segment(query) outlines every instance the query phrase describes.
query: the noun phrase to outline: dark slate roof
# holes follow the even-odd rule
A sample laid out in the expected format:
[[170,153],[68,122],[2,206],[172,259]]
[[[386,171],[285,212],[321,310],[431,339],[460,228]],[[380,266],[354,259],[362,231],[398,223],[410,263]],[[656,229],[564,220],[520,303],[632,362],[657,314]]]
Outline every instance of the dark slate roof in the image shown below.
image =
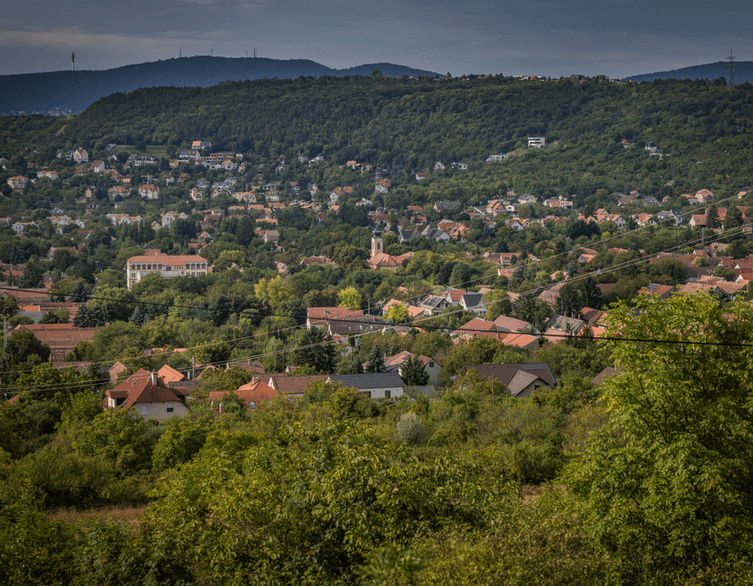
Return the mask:
[[465,303],[466,307],[474,307],[482,303],[482,298],[483,296],[479,293],[472,293],[468,292],[470,293],[465,293],[462,297]]
[[332,375],[329,377],[331,381],[340,383],[347,387],[351,387],[360,389],[403,387],[403,382],[398,373],[377,373],[375,374],[358,374]]
[[548,364],[544,363],[532,363],[530,364],[493,364],[471,365],[465,366],[463,370],[476,370],[483,379],[488,380],[492,378],[507,386],[515,376],[518,371],[524,371],[536,375],[552,387],[556,386],[556,380]]

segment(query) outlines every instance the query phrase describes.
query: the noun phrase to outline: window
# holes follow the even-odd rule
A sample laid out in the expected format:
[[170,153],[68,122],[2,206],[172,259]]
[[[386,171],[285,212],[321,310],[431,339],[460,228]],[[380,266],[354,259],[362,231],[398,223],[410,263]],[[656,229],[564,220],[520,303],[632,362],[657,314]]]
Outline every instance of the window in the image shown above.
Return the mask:
[[167,405],[166,412],[169,414],[174,412],[174,407],[172,403],[168,403]]
[[384,398],[391,398],[391,392],[390,390],[386,390],[384,394]]
[[143,416],[147,416],[148,414],[148,405],[144,404],[140,406],[140,415]]
[[249,406],[250,408],[254,409],[256,408],[255,401],[249,401]]

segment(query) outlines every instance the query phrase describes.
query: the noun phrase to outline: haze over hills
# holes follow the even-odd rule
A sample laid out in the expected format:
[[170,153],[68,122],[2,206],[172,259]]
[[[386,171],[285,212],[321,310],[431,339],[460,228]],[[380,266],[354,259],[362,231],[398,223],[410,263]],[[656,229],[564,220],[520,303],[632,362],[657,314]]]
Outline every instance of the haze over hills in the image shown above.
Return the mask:
[[62,71],[0,76],[0,115],[41,113],[63,115],[80,113],[98,99],[119,92],[128,92],[141,88],[165,86],[188,87],[209,87],[225,81],[239,81],[269,78],[284,78],[361,75],[370,75],[375,68],[390,77],[427,75],[434,77],[439,73],[388,63],[367,64],[347,69],[332,69],[310,60],[280,60],[264,58],[235,58],[197,56],[131,65],[108,70]]
[[[629,76],[623,79],[639,82],[646,81],[653,81],[657,79],[705,79],[712,80],[720,78],[727,79],[729,68],[729,64],[726,60],[713,63],[686,67],[672,70]],[[753,83],[753,61],[745,61],[734,63],[733,83],[738,84],[747,82]]]

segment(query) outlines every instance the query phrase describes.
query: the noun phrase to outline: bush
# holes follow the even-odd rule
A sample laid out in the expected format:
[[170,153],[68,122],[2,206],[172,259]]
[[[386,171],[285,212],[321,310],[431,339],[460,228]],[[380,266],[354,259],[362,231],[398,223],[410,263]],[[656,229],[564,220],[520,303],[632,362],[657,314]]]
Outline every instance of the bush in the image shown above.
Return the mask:
[[415,413],[411,412],[402,414],[396,426],[396,441],[410,445],[418,445],[423,443],[426,438],[426,431],[424,425]]

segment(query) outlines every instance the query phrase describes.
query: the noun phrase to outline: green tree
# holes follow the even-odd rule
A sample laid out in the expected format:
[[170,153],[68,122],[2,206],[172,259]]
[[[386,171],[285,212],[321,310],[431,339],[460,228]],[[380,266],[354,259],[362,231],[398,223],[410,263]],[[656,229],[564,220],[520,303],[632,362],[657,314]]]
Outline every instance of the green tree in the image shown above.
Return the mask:
[[83,303],[87,301],[88,297],[86,286],[84,282],[79,279],[74,286],[70,296],[70,301],[77,303]]
[[90,305],[82,304],[79,307],[73,322],[74,326],[82,328],[85,327],[93,327],[98,328],[105,325],[107,322],[107,315],[103,307],[99,305],[89,304]]
[[[570,488],[586,505],[596,537],[608,551],[620,558],[638,583],[657,573],[672,582],[686,568],[695,573],[727,559],[749,559],[753,538],[751,515],[753,508],[753,353],[741,340],[753,340],[753,310],[742,301],[722,311],[713,297],[677,295],[666,301],[654,296],[638,298],[634,308],[622,302],[608,314],[609,335],[618,339],[609,343],[619,374],[607,379],[601,387],[609,422],[594,435],[570,475]],[[644,341],[619,342],[619,337]]]
[[733,205],[728,208],[724,223],[725,229],[734,228],[740,228],[743,224],[743,216],[738,206]]
[[25,263],[26,259],[24,256],[14,244],[11,251],[9,259],[9,263],[12,265],[16,265]]
[[379,346],[375,344],[369,356],[367,364],[365,370],[368,373],[380,373],[384,371],[385,364],[384,361],[384,356]]
[[31,357],[38,357],[38,362],[46,362],[49,358],[51,351],[50,347],[45,343],[38,340],[30,330],[16,331],[13,335],[8,337],[8,343],[4,353],[7,361],[12,365],[27,363]]
[[351,308],[355,309],[359,309],[361,305],[361,293],[354,287],[348,286],[338,292],[338,306]]
[[402,366],[400,370],[400,375],[403,382],[406,386],[422,386],[427,384],[429,380],[429,374],[425,371],[422,360],[417,356],[411,356]]
[[582,299],[581,292],[574,284],[566,283],[560,290],[557,296],[555,306],[555,310],[558,314],[570,317],[575,317],[584,306]]
[[401,303],[393,303],[383,317],[395,324],[403,324],[411,321],[410,315],[407,308]]
[[22,287],[30,288],[41,287],[44,282],[44,270],[40,262],[37,258],[33,258],[28,261],[20,282]]
[[324,329],[312,328],[311,330],[305,329],[300,332],[296,339],[297,350],[295,352],[294,359],[299,365],[311,367],[315,373],[325,374],[332,373],[335,367],[335,358],[336,350],[334,345]]

